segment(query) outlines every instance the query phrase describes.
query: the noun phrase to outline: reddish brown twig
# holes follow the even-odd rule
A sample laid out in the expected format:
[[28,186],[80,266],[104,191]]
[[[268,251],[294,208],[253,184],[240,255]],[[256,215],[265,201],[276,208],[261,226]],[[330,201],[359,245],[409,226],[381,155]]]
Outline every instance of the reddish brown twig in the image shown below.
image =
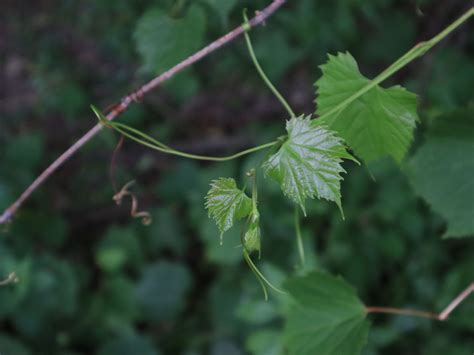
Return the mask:
[[474,282],[473,282],[462,292],[438,315],[438,319],[442,321],[446,319],[453,310],[472,293],[474,293]]
[[402,309],[387,307],[366,307],[366,313],[377,313],[394,314],[417,317],[432,319],[440,321],[446,320],[451,312],[463,301],[472,293],[474,293],[474,283],[472,283],[454,299],[450,303],[442,312],[438,313],[434,313],[428,312],[409,309]]
[[[107,113],[106,118],[109,120],[113,120],[122,113],[134,102],[141,100],[145,94],[154,89],[177,73],[190,66],[243,34],[246,30],[245,26],[240,26],[210,44],[176,65],[150,81],[134,92],[126,96]],[[36,189],[40,187],[48,177],[52,175],[54,172],[102,129],[102,125],[100,123],[95,126],[77,141],[40,174],[12,205],[6,209],[0,217],[0,225],[8,222],[22,205]],[[260,11],[249,21],[248,26],[255,27],[264,23],[266,19],[270,16],[284,4],[286,0],[274,0],[271,4],[264,9]]]

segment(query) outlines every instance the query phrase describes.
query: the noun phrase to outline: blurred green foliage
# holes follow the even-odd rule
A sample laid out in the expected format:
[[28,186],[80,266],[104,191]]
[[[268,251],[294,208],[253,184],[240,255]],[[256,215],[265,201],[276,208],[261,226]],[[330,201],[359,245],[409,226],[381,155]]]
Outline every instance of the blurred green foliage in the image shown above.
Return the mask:
[[[147,228],[129,216],[128,206],[115,207],[109,173],[111,153],[118,139],[107,130],[91,142],[29,199],[13,223],[0,231],[0,278],[15,270],[21,282],[0,288],[0,352],[7,355],[150,354],[275,355],[283,353],[281,333],[289,306],[286,297],[271,293],[269,302],[264,302],[260,287],[242,260],[238,227],[226,233],[223,246],[219,246],[219,232],[203,208],[210,180],[223,176],[242,177],[261,155],[223,164],[198,163],[163,157],[126,142],[118,157],[115,178],[121,184],[135,178],[140,207],[150,211],[155,222]],[[2,4],[2,25],[8,40],[3,62],[5,79],[0,119],[0,210],[8,206],[40,171],[95,122],[88,105],[93,102],[104,107],[155,74],[241,22],[241,8],[260,9],[269,1],[204,0],[196,2],[138,0],[134,1],[36,1]],[[442,240],[447,223],[416,196],[405,175],[388,159],[361,168],[351,163],[343,165],[349,171],[342,184],[345,222],[335,206],[321,201],[309,201],[302,229],[307,256],[306,270],[321,269],[344,276],[365,304],[440,310],[473,279],[474,247],[470,239]],[[326,1],[302,0],[290,2],[252,34],[261,63],[299,112],[313,113],[313,86],[327,53],[348,50],[357,58],[363,72],[372,77],[416,42],[436,33],[465,9],[465,1]],[[285,112],[271,99],[253,69],[241,39],[189,69],[125,114],[122,120],[187,149],[217,154],[238,149],[231,142],[247,145],[266,141],[284,132]],[[474,34],[470,23],[459,30],[439,48],[400,72],[392,81],[405,84],[420,95],[421,133],[439,113],[473,104]],[[471,354],[474,347],[474,303],[471,298],[443,323],[414,318],[380,315],[370,317],[373,324],[364,354]],[[258,180],[262,231],[262,258],[257,264],[277,287],[291,274],[302,272],[294,239],[292,205],[282,197],[278,185],[262,178]],[[181,31],[140,33],[162,22],[192,22],[192,35],[188,25]],[[156,54],[159,45],[181,43],[172,54]]]

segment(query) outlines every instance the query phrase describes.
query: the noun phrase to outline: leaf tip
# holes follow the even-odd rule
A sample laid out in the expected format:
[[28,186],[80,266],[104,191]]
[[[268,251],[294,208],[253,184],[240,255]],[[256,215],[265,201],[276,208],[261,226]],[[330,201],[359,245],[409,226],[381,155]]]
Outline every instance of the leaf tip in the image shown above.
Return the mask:
[[336,201],[336,203],[338,207],[341,214],[341,217],[344,222],[345,220],[345,216],[341,201],[340,199]]

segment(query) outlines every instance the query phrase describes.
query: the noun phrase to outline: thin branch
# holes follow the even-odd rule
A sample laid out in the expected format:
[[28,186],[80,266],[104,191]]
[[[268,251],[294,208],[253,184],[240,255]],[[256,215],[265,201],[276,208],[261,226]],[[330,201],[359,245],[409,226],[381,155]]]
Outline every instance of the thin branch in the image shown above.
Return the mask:
[[469,287],[468,287],[453,300],[439,315],[438,317],[441,321],[445,320],[454,309],[472,293],[474,293],[474,282],[472,283],[471,283]]
[[387,307],[366,307],[366,313],[374,313],[395,314],[409,316],[432,319],[440,321],[446,320],[451,312],[458,307],[460,303],[466,299],[471,293],[474,293],[474,281],[452,301],[450,303],[442,312],[438,313],[434,313],[428,312],[409,309],[402,309]]
[[[172,77],[179,72],[195,63],[240,36],[250,27],[255,27],[265,23],[266,19],[268,18],[284,4],[286,0],[274,0],[269,6],[259,12],[244,26],[240,26],[210,44],[155,78],[124,98],[110,110],[106,117],[109,120],[113,120],[126,110],[132,103],[140,101],[144,95],[153,90],[161,84]],[[84,145],[96,135],[102,128],[102,124],[97,124],[82,137],[77,141],[40,174],[12,205],[6,209],[0,217],[0,225],[7,223],[14,216],[17,211],[36,189],[38,189],[52,174]]]
[[393,314],[409,316],[439,320],[438,318],[438,314],[434,313],[421,311],[410,309],[402,309],[387,307],[366,307],[366,312],[369,313],[374,313]]

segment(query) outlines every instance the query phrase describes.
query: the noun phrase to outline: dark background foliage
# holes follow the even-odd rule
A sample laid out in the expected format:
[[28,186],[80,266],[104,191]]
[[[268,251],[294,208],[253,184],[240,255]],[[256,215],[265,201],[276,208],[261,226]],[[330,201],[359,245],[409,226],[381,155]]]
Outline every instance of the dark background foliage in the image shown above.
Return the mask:
[[[219,246],[219,233],[204,211],[203,200],[211,179],[223,176],[242,177],[259,155],[224,164],[197,163],[159,154],[127,141],[119,153],[114,179],[121,185],[134,178],[139,205],[152,213],[153,224],[147,227],[129,216],[128,202],[118,208],[112,201],[113,190],[109,172],[111,155],[118,138],[112,131],[104,131],[38,190],[15,218],[0,234],[0,277],[15,270],[22,282],[0,288],[0,354],[5,355],[46,354],[154,355],[159,354],[236,354],[281,355],[280,336],[285,306],[273,293],[265,303],[258,284],[242,259],[238,232],[227,232],[223,245]],[[96,122],[88,104],[106,107],[166,67],[241,23],[241,8],[260,9],[269,1],[205,0],[191,2],[166,0],[109,1],[7,0],[0,3],[0,46],[1,50],[0,97],[0,210],[6,208],[45,166]],[[472,280],[474,265],[472,240],[466,239],[441,240],[446,223],[415,195],[406,177],[389,159],[366,167],[347,164],[348,173],[342,187],[346,220],[342,221],[336,205],[316,200],[307,205],[308,217],[302,222],[309,268],[320,268],[343,276],[355,287],[365,304],[440,310]],[[298,112],[313,113],[314,85],[327,54],[349,50],[358,60],[362,72],[371,78],[418,42],[437,33],[469,6],[466,1],[394,0],[359,1],[292,0],[263,26],[251,32],[261,64]],[[121,119],[181,149],[198,154],[224,155],[273,138],[283,133],[286,114],[260,80],[251,64],[242,38],[182,73],[127,112]],[[401,71],[388,82],[403,84],[420,95],[421,123],[415,148],[426,126],[437,113],[467,105],[473,99],[474,43],[472,24],[467,24],[428,54]],[[371,317],[374,326],[364,354],[471,354],[474,348],[474,304],[471,299],[444,324],[416,318],[379,315]],[[263,238],[261,268],[277,284],[297,269],[298,261],[294,238],[292,205],[282,197],[277,184],[261,179]],[[156,48],[170,43],[164,31],[146,32],[145,16],[152,25],[171,16],[191,16],[194,36],[181,38],[173,58],[161,58]]]

